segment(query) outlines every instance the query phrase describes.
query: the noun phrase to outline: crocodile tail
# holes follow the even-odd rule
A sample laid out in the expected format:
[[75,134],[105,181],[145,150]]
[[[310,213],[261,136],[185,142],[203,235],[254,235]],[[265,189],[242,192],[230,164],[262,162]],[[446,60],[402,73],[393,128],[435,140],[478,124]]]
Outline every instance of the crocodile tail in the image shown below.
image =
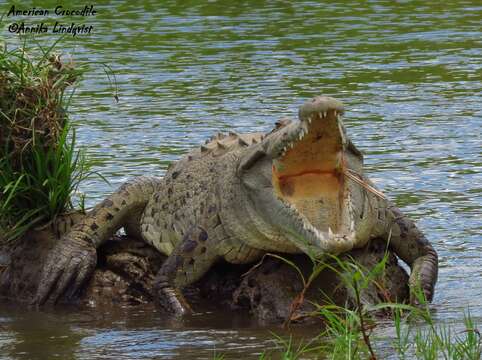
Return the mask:
[[140,216],[147,203],[154,192],[158,189],[161,179],[153,177],[142,176],[134,178],[128,181],[121,186],[113,193],[87,213],[85,217],[78,223],[74,225],[69,233],[69,237],[79,237],[90,242],[96,248],[114,235],[117,230],[124,226],[129,225],[129,228],[135,228],[134,224],[139,222]]

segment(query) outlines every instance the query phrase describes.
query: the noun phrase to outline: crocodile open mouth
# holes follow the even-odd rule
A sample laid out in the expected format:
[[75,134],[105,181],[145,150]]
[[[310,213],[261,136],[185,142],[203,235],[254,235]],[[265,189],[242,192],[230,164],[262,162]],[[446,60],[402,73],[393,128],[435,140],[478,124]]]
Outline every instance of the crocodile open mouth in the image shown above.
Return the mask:
[[287,137],[277,156],[273,158],[272,182],[275,193],[290,213],[298,219],[303,231],[307,233],[308,237],[315,238],[317,245],[331,242],[337,238],[345,237],[352,232],[352,225],[344,212],[346,207],[345,186],[343,172],[343,133],[339,119],[342,113],[342,109],[331,108],[324,111],[311,113],[305,117],[300,116],[301,123],[295,133]]

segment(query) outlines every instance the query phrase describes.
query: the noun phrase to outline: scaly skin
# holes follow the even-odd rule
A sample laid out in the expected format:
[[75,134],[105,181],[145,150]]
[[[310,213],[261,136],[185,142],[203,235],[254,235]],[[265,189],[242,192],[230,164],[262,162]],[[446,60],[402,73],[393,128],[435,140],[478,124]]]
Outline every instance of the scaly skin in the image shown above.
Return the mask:
[[374,237],[384,237],[397,255],[411,267],[410,287],[421,286],[427,299],[432,300],[437,276],[437,254],[417,227],[380,193],[364,175],[362,155],[348,138],[340,118],[344,110],[341,103],[329,97],[317,97],[305,103],[299,110],[299,122],[281,120],[270,134],[219,134],[175,163],[162,179],[142,177],[127,183],[91,211],[65,235],[51,254],[43,271],[35,303],[55,302],[62,296],[73,297],[90,276],[96,265],[96,249],[123,226],[130,235],[139,236],[168,256],[156,278],[157,302],[167,313],[181,315],[191,311],[179,290],[202,277],[219,258],[234,263],[249,263],[260,259],[266,252],[305,253],[315,257],[340,253],[363,246]]

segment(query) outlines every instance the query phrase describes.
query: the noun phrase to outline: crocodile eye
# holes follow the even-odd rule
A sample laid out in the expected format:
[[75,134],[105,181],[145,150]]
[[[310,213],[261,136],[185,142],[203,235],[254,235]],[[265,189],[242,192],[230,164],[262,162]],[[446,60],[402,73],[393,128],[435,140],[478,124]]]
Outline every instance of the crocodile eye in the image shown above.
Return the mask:
[[239,170],[244,171],[246,171],[250,169],[256,164],[266,155],[263,151],[259,150],[257,150],[247,158],[242,160],[239,167]]

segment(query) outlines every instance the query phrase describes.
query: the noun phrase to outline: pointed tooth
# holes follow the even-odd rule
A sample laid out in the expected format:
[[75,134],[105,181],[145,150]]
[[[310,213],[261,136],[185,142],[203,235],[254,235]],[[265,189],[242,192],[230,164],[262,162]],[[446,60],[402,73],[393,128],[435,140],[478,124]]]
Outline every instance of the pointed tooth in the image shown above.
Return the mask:
[[301,132],[298,137],[299,140],[302,140],[303,138],[303,133]]
[[330,239],[333,238],[333,234],[334,235],[332,231],[331,227],[328,227],[328,234]]
[[324,237],[322,232],[317,229],[316,228],[317,237],[323,239]]
[[323,112],[323,117],[325,118],[327,116],[327,112]]

